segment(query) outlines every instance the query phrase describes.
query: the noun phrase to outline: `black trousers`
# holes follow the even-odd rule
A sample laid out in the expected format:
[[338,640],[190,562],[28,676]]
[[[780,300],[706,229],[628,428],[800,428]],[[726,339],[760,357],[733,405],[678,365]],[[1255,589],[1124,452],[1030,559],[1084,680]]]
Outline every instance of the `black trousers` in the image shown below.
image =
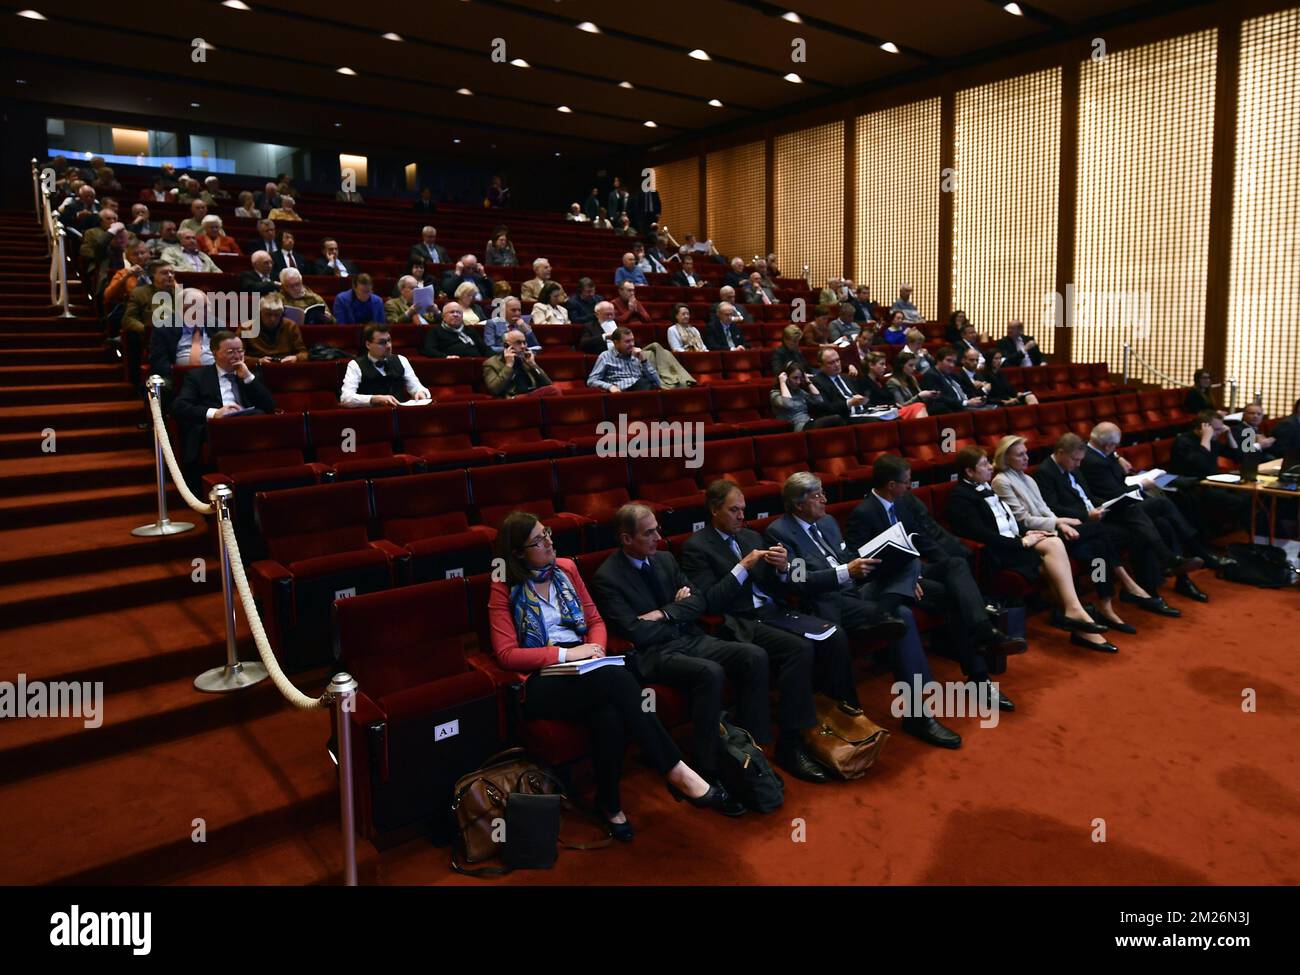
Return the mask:
[[974,578],[967,560],[957,555],[927,563],[923,566],[921,580],[923,595],[922,606],[944,617],[949,637],[957,648],[963,672],[975,681],[988,678],[987,664],[978,651],[980,644],[991,635],[992,625],[985,607],[985,600]]
[[820,692],[838,701],[844,701],[857,706],[858,702],[852,674],[851,652],[847,638],[839,627],[833,635],[821,641],[811,640],[760,621],[754,623],[751,640],[765,651],[776,674],[776,686],[779,693],[778,722],[781,737],[796,740],[798,731],[816,725],[816,713],[813,700],[813,692]]
[[715,775],[719,765],[720,736],[718,729],[718,718],[723,709],[723,693],[726,680],[730,678],[737,697],[735,721],[761,743],[770,742],[772,735],[769,694],[769,661],[763,648],[755,644],[718,639],[710,636],[685,636],[647,653],[638,653],[638,668],[643,681],[665,684],[687,693],[691,701],[693,756],[698,771],[707,777]]
[[[1114,544],[1114,533],[1109,531],[1101,522],[1086,522],[1075,527],[1079,534],[1078,538],[1064,543],[1068,554],[1084,566],[1089,578],[1093,580],[1098,596],[1103,600],[1113,598],[1115,591],[1115,569],[1118,563],[1118,553]],[[1096,560],[1102,561],[1100,567]]]
[[1173,561],[1176,556],[1166,541],[1166,532],[1172,540],[1173,530],[1167,525],[1158,526],[1153,515],[1145,507],[1145,502],[1105,515],[1105,522],[1109,527],[1123,531],[1124,540],[1132,558],[1137,582],[1151,595],[1156,595],[1164,579],[1163,567]]
[[524,711],[525,718],[575,720],[584,721],[590,729],[597,794],[597,807],[603,812],[614,814],[622,809],[619,787],[624,756],[629,739],[636,741],[641,747],[650,765],[664,775],[683,759],[680,751],[653,711],[645,711],[642,706],[642,690],[634,675],[625,667],[608,666],[581,676],[530,676],[525,686]]

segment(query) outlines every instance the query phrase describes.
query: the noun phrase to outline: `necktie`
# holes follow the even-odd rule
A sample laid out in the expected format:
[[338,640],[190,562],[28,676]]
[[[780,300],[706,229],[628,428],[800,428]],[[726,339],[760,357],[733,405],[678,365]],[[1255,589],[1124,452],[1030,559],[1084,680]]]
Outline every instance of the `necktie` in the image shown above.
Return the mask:
[[202,353],[202,341],[203,335],[202,330],[198,328],[193,328],[192,333],[188,362],[191,366],[200,364]]
[[287,252],[286,261],[287,266],[291,268],[296,268],[296,263],[293,256],[293,252]]
[[894,505],[889,505],[887,510],[890,526],[894,525],[898,523],[895,507]]
[[833,566],[838,566],[842,563],[834,552],[825,540],[820,530],[816,524],[811,524],[809,530],[814,540]]
[[643,562],[639,572],[655,603],[655,608],[662,608],[667,605],[669,601],[657,576],[651,561],[648,557]]
[[[773,600],[758,585],[755,581],[752,572],[747,576],[747,583],[750,588],[756,609],[767,605]],[[726,536],[728,544],[738,561],[743,557],[737,538],[733,535]]]
[[233,398],[236,404],[242,408],[244,404],[240,388],[241,384],[238,375],[232,372],[227,374],[224,378],[229,381],[231,388]]
[[381,375],[387,376],[386,370],[387,364],[386,360],[379,360],[374,363],[375,367]]
[[772,300],[765,290],[760,290],[760,292],[762,299],[763,304],[768,305],[772,305]]

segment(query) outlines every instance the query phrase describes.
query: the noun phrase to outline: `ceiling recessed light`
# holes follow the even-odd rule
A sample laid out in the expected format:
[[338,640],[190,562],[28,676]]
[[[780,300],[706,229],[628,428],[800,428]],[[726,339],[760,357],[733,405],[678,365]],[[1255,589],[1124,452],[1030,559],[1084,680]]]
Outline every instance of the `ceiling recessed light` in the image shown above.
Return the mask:
[[357,74],[354,70],[349,67],[344,66],[337,69],[337,73],[348,76],[354,76]]
[[797,73],[791,72],[784,75],[783,78],[788,82],[799,84],[803,82],[803,80]]
[[723,107],[723,103],[718,99],[714,98],[709,100],[707,104],[713,107]]
[[562,154],[558,151],[557,150],[554,154],[555,157],[560,157],[561,155]]
[[459,144],[461,143],[461,139],[457,138],[453,138],[453,140],[452,140],[454,144]]
[[781,19],[792,23],[801,24],[802,20],[799,14],[793,11],[787,11],[781,15]]
[[599,27],[590,21],[585,21],[576,25],[577,29],[589,33],[597,34],[601,33]]
[[1013,2],[1009,2],[1003,5],[1003,9],[1010,14],[1017,16],[1024,16],[1023,11],[1017,3]]
[[222,5],[231,9],[243,11],[249,11],[251,8],[241,0],[222,0]]
[[522,68],[529,68],[531,66],[525,59],[517,58],[510,61],[510,65]]
[[337,122],[333,123],[334,127],[338,128],[342,127],[342,123],[335,121]]
[[563,113],[567,114],[572,113],[572,109],[565,105],[561,105],[557,107],[557,111]]
[[201,103],[197,102],[191,102],[190,105],[191,108],[199,108],[201,107]]
[[886,41],[880,45],[880,48],[888,53],[895,54],[899,53],[899,48],[891,41]]
[[387,32],[382,35],[382,38],[390,41],[401,42],[405,40],[400,35],[394,32]]
[[28,19],[40,21],[45,21],[47,18],[38,11],[31,9],[25,9],[17,12],[18,16]]
[[27,83],[28,82],[24,79],[15,79],[17,85],[26,85]]
[[688,56],[696,60],[707,61],[711,59],[706,51],[697,48],[688,52]]
[[618,87],[625,89],[633,89],[634,86],[630,83],[626,81],[623,81],[618,84]]
[[457,89],[456,94],[468,96],[473,95],[473,93],[470,89],[462,87]]
[[656,128],[657,124],[652,120],[648,120],[643,123],[645,127]]

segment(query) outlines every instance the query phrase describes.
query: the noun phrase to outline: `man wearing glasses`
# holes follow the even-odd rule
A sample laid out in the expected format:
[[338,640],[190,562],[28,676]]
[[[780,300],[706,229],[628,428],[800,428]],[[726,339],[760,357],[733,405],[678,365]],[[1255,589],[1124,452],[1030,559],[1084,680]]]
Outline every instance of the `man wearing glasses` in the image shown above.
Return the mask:
[[[690,696],[693,722],[693,766],[705,780],[716,781],[720,763],[718,717],[723,709],[723,687],[729,679],[736,693],[735,723],[750,733],[758,743],[772,740],[768,657],[764,649],[752,643],[719,639],[706,635],[696,622],[709,606],[705,592],[696,592],[670,552],[657,550],[661,535],[654,510],[636,503],[624,505],[615,515],[614,526],[621,548],[607,559],[595,573],[593,590],[601,614],[612,631],[635,646],[635,666],[642,683],[663,683],[681,690]],[[741,815],[746,809],[734,796],[721,810],[728,815]],[[741,593],[743,584],[734,575],[728,574],[731,598]]]
[[391,336],[386,324],[371,322],[362,330],[367,353],[358,356],[349,362],[343,379],[340,401],[342,407],[396,406],[408,400],[425,401],[432,399],[430,391],[422,385],[405,357],[391,352]]

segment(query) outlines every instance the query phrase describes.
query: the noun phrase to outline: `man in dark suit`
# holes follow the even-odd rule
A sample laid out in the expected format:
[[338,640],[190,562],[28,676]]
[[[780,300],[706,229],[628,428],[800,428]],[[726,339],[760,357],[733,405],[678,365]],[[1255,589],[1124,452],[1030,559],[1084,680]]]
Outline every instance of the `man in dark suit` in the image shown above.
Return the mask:
[[[643,505],[629,503],[616,512],[614,523],[621,547],[602,564],[594,576],[593,591],[602,615],[612,632],[635,645],[635,668],[644,683],[666,683],[689,693],[693,720],[693,765],[704,778],[716,781],[720,764],[720,741],[717,730],[725,681],[730,680],[737,696],[736,722],[760,742],[770,740],[769,662],[763,649],[755,644],[719,639],[706,635],[696,622],[708,605],[704,593],[695,591],[670,553],[656,550],[660,534],[655,511]],[[739,815],[745,807],[735,799],[729,815]],[[731,588],[738,593],[742,585],[729,574]]]
[[1292,414],[1278,423],[1274,428],[1272,432],[1275,439],[1274,450],[1278,455],[1284,455],[1289,450],[1300,450],[1300,399],[1297,399],[1293,405]]
[[171,413],[177,419],[181,440],[181,460],[187,484],[197,495],[202,487],[200,460],[209,422],[219,422],[244,409],[255,408],[264,413],[274,413],[275,405],[271,394],[245,363],[243,345],[237,333],[222,329],[212,333],[211,342],[214,351],[214,364],[187,371],[179,393],[171,405]]
[[826,515],[826,499],[820,479],[808,472],[798,472],[787,478],[781,492],[786,513],[768,527],[767,541],[781,544],[792,559],[791,588],[810,612],[859,636],[868,635],[883,622],[888,624],[891,660],[897,681],[904,686],[895,707],[902,703],[903,730],[931,744],[948,748],[960,747],[961,737],[924,713],[921,688],[933,681],[910,606],[916,599],[921,567],[914,560],[909,571],[877,583],[868,578],[878,561],[858,557],[844,543],[835,520]]
[[273,260],[270,254],[263,250],[259,250],[252,253],[250,257],[252,268],[241,273],[238,280],[238,290],[243,293],[254,293],[265,295],[279,290],[278,278],[273,275]]
[[578,282],[578,293],[570,297],[565,304],[571,324],[586,325],[596,321],[596,305],[606,300],[597,293],[592,279],[588,277],[581,277]]
[[1169,605],[1157,592],[1164,581],[1164,565],[1176,566],[1180,560],[1168,549],[1151,518],[1138,506],[1112,510],[1102,509],[1097,498],[1090,493],[1083,482],[1080,470],[1087,449],[1084,441],[1074,433],[1066,433],[1059,439],[1052,454],[1039,465],[1032,475],[1046,504],[1057,517],[1077,520],[1080,535],[1099,530],[1109,533],[1113,548],[1117,551],[1128,548],[1134,567],[1134,576],[1143,594],[1134,593],[1126,586],[1120,595],[1121,601],[1130,602],[1149,612],[1170,617],[1181,617],[1181,611]]
[[422,354],[428,357],[443,358],[477,357],[487,359],[493,355],[478,330],[463,324],[463,308],[457,303],[452,301],[445,304],[441,313],[441,323],[424,329],[421,347]]
[[152,331],[150,337],[150,368],[153,374],[161,376],[170,382],[173,366],[178,364],[187,366],[212,365],[215,360],[211,341],[216,329],[208,325],[207,302],[204,292],[191,288],[182,290],[178,301],[170,300],[160,304],[151,310]]
[[332,276],[348,278],[354,278],[361,273],[360,269],[354,262],[346,261],[341,257],[337,240],[331,238],[327,238],[322,241],[322,250],[320,259],[314,264],[311,273],[323,276]]
[[264,251],[273,256],[280,250],[274,221],[264,218],[257,221],[257,228],[258,236],[244,245],[243,252],[251,254],[257,251]]
[[863,393],[856,378],[843,375],[842,364],[838,350],[832,347],[817,349],[818,371],[809,377],[821,394],[825,407],[847,421],[859,422],[867,420],[868,396]]
[[830,773],[807,752],[803,742],[803,731],[818,724],[812,695],[815,687],[835,700],[858,706],[848,641],[840,630],[818,642],[767,622],[786,613],[783,598],[789,585],[788,554],[779,546],[768,546],[758,533],[744,527],[745,499],[739,485],[724,479],[709,484],[704,497],[709,521],[686,541],[682,549],[682,567],[697,592],[704,592],[709,612],[723,616],[729,637],[762,646],[776,670],[779,693],[779,734],[775,752],[778,763],[795,777],[814,782],[828,782]]
[[[1223,564],[1209,549],[1177,507],[1151,483],[1139,485],[1143,499],[1139,504],[1130,507],[1143,511],[1155,525],[1163,543],[1156,551],[1166,575],[1180,575],[1175,591],[1201,602],[1207,598],[1185,574],[1205,565],[1217,569]],[[1105,421],[1093,427],[1080,470],[1089,492],[1100,499],[1110,500],[1130,490],[1124,479],[1133,472],[1132,465],[1116,453],[1122,438],[1119,426]]]
[[935,356],[935,367],[926,371],[921,379],[921,387],[939,392],[940,396],[927,402],[927,410],[932,414],[957,412],[985,403],[982,396],[972,396],[961,380],[957,354],[953,347],[946,346],[939,349]]
[[621,214],[628,213],[631,218],[629,210],[631,200],[629,191],[623,186],[620,177],[614,177],[612,188],[608,196],[607,205],[607,218],[617,227]]
[[432,226],[424,226],[421,232],[421,242],[412,245],[408,254],[408,265],[418,258],[429,264],[445,264],[450,263],[446,249],[437,243],[437,229]]
[[692,255],[687,254],[681,258],[681,267],[670,277],[670,284],[674,286],[695,288],[704,286],[708,283],[696,272]]
[[635,207],[637,218],[636,223],[642,234],[648,233],[651,226],[658,222],[662,208],[659,192],[652,188],[639,193]]
[[1245,494],[1237,491],[1207,487],[1200,482],[1219,471],[1220,460],[1224,459],[1234,466],[1240,465],[1243,456],[1240,446],[1218,411],[1206,410],[1198,415],[1191,430],[1178,434],[1172,445],[1168,471],[1180,476],[1178,498],[1180,508],[1202,538],[1208,535],[1210,525],[1217,520],[1226,522],[1233,530],[1250,526],[1250,502]]
[[296,242],[291,232],[285,231],[280,235],[280,247],[272,253],[272,275],[278,280],[281,272],[287,268],[292,268],[305,275],[314,273],[314,265],[313,261],[296,251]]
[[1034,337],[1025,335],[1023,323],[1019,320],[1013,320],[1009,323],[1007,336],[999,340],[997,344],[1004,357],[1004,366],[1039,366],[1044,364],[1045,358]]
[[419,196],[413,203],[412,209],[417,213],[430,214],[436,213],[437,209],[436,201],[433,200],[431,189],[426,186],[420,190]]
[[973,350],[977,357],[976,369],[984,367],[984,357],[978,343],[978,335],[974,326],[968,323],[961,329],[961,337],[952,345],[957,354],[958,362],[962,363],[966,357],[968,351]]
[[707,348],[711,351],[728,351],[738,349],[745,349],[745,336],[736,321],[736,307],[729,302],[723,301],[717,307],[715,318],[708,325],[703,337]]
[[[911,472],[909,463],[898,455],[883,454],[873,464],[873,488],[851,514],[845,529],[845,542],[852,552],[897,523],[910,534],[923,561],[921,570],[922,606],[945,618],[950,639],[956,647],[964,674],[981,685],[989,685],[989,673],[985,655],[1025,652],[1026,641],[997,629],[988,616],[986,601],[971,572],[970,549],[939,525],[911,492]],[[981,686],[981,694],[995,694],[1001,710],[1014,711],[1015,705],[999,690]]]
[[469,281],[474,283],[478,291],[480,301],[490,302],[493,297],[491,280],[483,274],[475,255],[467,254],[457,261],[453,269],[444,275],[440,284],[440,289],[444,294],[455,297],[456,290],[462,283]]
[[1258,461],[1261,463],[1282,457],[1282,451],[1275,436],[1270,436],[1263,433],[1262,426],[1266,416],[1260,404],[1251,402],[1243,408],[1241,420],[1228,422],[1235,441],[1242,452],[1255,452]]

